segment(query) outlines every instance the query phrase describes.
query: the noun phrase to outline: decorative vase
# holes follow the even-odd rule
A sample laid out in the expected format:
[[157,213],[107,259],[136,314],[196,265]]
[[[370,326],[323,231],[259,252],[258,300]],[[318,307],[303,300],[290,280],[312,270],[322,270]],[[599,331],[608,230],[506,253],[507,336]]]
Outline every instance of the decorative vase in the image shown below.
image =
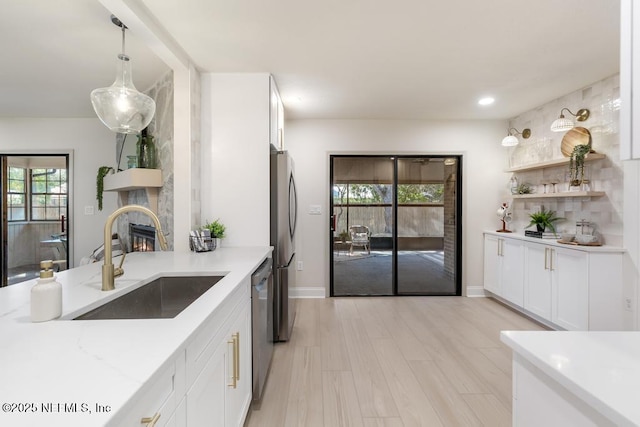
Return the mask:
[[153,136],[148,134],[146,127],[141,133],[138,138],[137,144],[136,146],[137,150],[138,168],[148,168],[152,169],[156,168],[156,149],[155,144],[153,140]]
[[135,168],[137,167],[137,156],[135,155],[129,155],[131,156],[127,156],[128,161],[127,164],[128,169]]
[[543,232],[545,231],[545,227],[543,225],[537,224],[536,223],[536,228],[538,232]]

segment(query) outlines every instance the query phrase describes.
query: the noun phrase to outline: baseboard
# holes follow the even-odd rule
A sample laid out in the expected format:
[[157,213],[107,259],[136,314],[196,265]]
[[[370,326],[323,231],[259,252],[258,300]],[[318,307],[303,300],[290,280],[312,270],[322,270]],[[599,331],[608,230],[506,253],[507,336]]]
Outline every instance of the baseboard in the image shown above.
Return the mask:
[[296,298],[325,298],[326,296],[325,287],[293,287],[289,289],[291,297]]
[[466,291],[467,291],[466,296],[469,297],[484,297],[488,296],[488,295],[484,290],[483,286],[467,286]]

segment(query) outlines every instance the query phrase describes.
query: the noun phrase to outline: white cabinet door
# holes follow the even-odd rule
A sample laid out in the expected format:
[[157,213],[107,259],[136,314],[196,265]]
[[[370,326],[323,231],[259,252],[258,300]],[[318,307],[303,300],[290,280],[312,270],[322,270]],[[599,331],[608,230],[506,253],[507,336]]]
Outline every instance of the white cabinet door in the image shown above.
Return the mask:
[[500,276],[499,272],[500,268],[500,254],[501,242],[496,235],[485,235],[484,240],[484,289],[485,289],[497,295],[501,295],[500,282]]
[[502,258],[501,263],[501,268],[502,276],[500,281],[501,287],[502,297],[519,306],[523,306],[524,292],[524,276],[523,269],[524,265],[523,250],[523,245],[521,241],[507,238],[501,239],[500,252]]
[[548,246],[526,242],[526,269],[524,300],[524,308],[529,311],[547,320],[551,320],[552,291],[550,263],[551,250]]
[[568,330],[588,330],[589,290],[588,257],[587,253],[575,250],[559,248],[553,248],[551,260],[552,280],[552,322]]
[[[251,402],[252,394],[252,366],[251,343],[250,301],[247,301],[232,327],[227,340],[233,342],[234,335],[239,341],[235,347],[231,342],[228,349],[228,354],[226,358],[227,368],[228,384],[235,384],[226,388],[225,405],[225,426],[241,427],[244,423],[245,417]],[[234,369],[234,363],[237,364],[235,381],[233,381]]]
[[193,384],[187,395],[187,426],[221,426],[225,425],[225,394],[227,386],[226,361],[227,343],[220,343]]

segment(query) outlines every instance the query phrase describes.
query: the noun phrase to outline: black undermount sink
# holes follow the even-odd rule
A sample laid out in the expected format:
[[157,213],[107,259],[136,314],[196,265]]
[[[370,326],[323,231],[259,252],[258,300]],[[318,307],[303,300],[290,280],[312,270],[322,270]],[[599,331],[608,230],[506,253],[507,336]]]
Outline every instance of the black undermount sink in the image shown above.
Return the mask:
[[182,276],[180,277],[162,277],[140,287],[75,318],[73,320],[136,319],[174,318],[215,284],[225,276]]

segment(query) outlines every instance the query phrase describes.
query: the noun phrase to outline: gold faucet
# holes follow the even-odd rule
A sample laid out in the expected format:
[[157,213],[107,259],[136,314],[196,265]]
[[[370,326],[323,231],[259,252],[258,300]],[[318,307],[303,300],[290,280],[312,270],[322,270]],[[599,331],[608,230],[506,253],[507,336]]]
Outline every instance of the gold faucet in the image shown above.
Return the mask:
[[135,211],[143,213],[151,218],[155,226],[159,244],[162,250],[167,250],[168,247],[167,242],[162,230],[160,222],[156,214],[146,207],[138,205],[126,205],[115,210],[106,220],[104,231],[104,263],[102,267],[102,291],[109,291],[115,289],[114,278],[122,275],[124,271],[121,267],[124,260],[125,253],[119,267],[115,270],[112,260],[112,242],[111,235],[113,223],[118,216],[126,212]]

